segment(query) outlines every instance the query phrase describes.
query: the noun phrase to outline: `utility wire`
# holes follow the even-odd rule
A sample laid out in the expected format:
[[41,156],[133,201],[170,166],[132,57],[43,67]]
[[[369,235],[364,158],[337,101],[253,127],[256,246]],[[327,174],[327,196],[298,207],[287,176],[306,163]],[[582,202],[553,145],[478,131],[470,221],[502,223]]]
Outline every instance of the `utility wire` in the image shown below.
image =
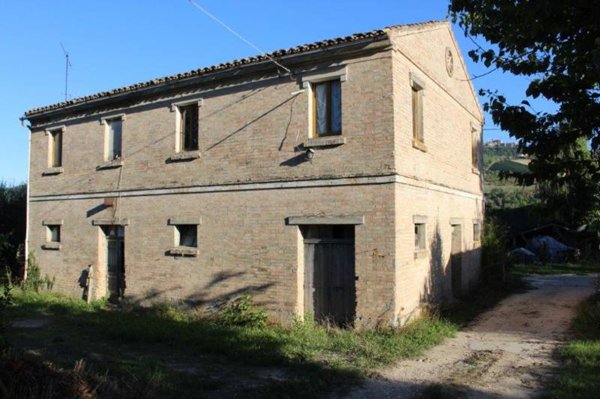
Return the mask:
[[248,45],[266,57],[275,64],[286,71],[291,75],[292,71],[288,68],[284,66],[264,51],[245,38],[230,27],[214,15],[212,14],[193,0],[188,0],[190,4],[191,4],[210,18],[221,25],[231,33]]

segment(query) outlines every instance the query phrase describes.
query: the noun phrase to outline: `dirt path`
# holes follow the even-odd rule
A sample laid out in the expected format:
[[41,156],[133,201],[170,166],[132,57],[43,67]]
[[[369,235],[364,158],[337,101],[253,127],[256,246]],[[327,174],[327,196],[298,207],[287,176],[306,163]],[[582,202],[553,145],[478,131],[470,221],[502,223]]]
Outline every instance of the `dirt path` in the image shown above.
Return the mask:
[[404,361],[391,368],[379,371],[379,378],[369,379],[362,388],[352,391],[346,398],[511,398],[536,398],[541,393],[542,381],[557,364],[551,354],[566,338],[577,304],[593,293],[597,277],[587,276],[561,275],[557,276],[534,276],[527,278],[536,289],[509,297],[493,309],[485,313],[471,325],[441,345],[431,349],[420,358]]

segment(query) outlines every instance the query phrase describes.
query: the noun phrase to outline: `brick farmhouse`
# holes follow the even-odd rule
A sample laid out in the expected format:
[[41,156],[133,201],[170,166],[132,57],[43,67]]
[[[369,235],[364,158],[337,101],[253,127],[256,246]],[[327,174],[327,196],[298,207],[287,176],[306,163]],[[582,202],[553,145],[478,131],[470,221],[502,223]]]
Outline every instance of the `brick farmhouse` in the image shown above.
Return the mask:
[[30,157],[27,250],[35,254],[43,274],[55,279],[54,290],[82,299],[112,298],[141,302],[170,301],[211,306],[248,291],[275,318],[285,322],[309,314],[318,319],[364,327],[380,323],[398,325],[419,314],[424,305],[453,299],[473,287],[480,277],[480,238],[483,215],[481,144],[482,114],[449,22],[441,21],[397,26],[309,44],[153,80],[28,111],[23,115],[30,128]]

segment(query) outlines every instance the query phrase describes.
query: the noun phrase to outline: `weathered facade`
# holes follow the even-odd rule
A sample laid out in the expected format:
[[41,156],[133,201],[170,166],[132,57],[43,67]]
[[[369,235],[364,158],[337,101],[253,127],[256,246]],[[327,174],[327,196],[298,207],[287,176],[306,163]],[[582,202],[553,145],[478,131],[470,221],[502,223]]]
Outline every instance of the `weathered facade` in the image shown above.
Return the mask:
[[54,290],[80,297],[124,296],[139,301],[166,300],[213,303],[247,291],[282,321],[306,313],[340,322],[399,324],[417,314],[423,303],[450,299],[476,284],[480,273],[479,232],[483,215],[482,175],[480,158],[482,114],[448,22],[433,22],[388,28],[271,53],[291,74],[263,56],[193,71],[26,112],[31,130],[28,231],[28,249],[35,252],[43,273],[55,278]]

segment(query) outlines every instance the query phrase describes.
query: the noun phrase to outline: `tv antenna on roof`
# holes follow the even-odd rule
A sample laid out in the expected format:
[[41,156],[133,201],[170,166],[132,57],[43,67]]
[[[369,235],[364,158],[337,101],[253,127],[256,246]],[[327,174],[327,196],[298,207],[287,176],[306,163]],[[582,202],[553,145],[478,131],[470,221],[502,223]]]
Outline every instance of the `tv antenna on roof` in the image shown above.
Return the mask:
[[61,47],[65,56],[65,91],[64,93],[66,102],[68,99],[68,80],[69,68],[72,67],[72,66],[69,60],[69,54],[64,47],[62,42],[60,42]]

